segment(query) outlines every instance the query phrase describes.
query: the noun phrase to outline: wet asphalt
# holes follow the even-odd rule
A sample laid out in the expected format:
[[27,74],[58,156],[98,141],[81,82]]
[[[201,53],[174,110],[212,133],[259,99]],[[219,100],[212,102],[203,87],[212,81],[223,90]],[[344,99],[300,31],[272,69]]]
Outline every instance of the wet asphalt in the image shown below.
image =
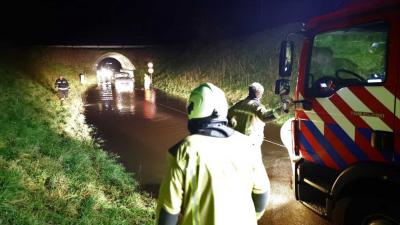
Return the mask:
[[300,225],[329,225],[330,223],[303,205],[299,202],[295,200],[294,191],[291,184],[292,171],[288,153],[286,148],[277,145],[275,144],[282,145],[280,138],[280,127],[273,124],[267,124],[264,131],[265,139],[271,142],[264,141],[262,148],[263,161],[271,182],[271,198],[266,212],[259,222],[259,225],[287,225],[291,224]]

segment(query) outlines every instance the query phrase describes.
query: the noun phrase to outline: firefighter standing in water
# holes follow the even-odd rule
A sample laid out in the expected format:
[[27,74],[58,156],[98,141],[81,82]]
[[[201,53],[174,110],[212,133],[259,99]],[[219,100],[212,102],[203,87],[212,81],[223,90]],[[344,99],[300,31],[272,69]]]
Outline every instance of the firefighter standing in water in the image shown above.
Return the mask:
[[222,225],[226,224],[233,225],[256,225],[258,220],[262,215],[266,207],[270,189],[270,183],[261,158],[259,149],[253,144],[247,136],[235,131],[227,126],[227,115],[228,107],[225,96],[222,90],[210,83],[204,83],[192,91],[188,103],[188,127],[190,135],[169,149],[168,160],[169,168],[160,188],[157,211],[157,220],[159,225],[171,224],[190,225]]
[[64,101],[67,97],[68,99],[69,84],[67,80],[62,76],[64,75],[60,75],[60,77],[56,80],[55,85],[55,89],[58,90],[59,94],[59,97],[61,101]]
[[248,92],[248,96],[244,99],[238,102],[231,107],[228,112],[228,117],[229,123],[235,130],[240,132],[248,136],[250,136],[255,144],[260,147],[264,139],[264,127],[266,122],[272,121],[280,117],[284,113],[282,107],[267,110],[264,105],[260,101],[262,97],[264,92],[264,87],[259,83],[255,82],[249,85]]

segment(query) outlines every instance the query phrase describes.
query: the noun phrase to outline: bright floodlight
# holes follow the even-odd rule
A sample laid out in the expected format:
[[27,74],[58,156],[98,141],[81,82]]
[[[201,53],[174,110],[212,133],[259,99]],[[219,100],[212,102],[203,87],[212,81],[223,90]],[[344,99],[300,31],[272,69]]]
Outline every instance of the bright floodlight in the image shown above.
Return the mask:
[[106,82],[111,80],[113,72],[110,70],[103,67],[101,69],[97,71],[97,78],[99,82]]
[[106,68],[102,68],[101,71],[102,77],[103,75],[103,80],[111,80],[112,75],[112,71]]
[[153,64],[154,63],[150,62],[147,64],[149,68],[153,68]]

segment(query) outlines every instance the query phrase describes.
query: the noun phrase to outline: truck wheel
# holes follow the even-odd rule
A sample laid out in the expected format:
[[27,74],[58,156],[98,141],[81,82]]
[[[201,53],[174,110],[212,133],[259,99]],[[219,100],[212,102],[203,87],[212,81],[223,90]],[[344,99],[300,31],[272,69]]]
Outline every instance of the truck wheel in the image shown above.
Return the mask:
[[399,204],[384,201],[384,199],[369,197],[355,197],[357,198],[347,199],[345,204],[340,204],[340,200],[336,206],[341,207],[346,207],[343,213],[343,217],[340,224],[349,225],[400,225],[399,207],[400,208]]

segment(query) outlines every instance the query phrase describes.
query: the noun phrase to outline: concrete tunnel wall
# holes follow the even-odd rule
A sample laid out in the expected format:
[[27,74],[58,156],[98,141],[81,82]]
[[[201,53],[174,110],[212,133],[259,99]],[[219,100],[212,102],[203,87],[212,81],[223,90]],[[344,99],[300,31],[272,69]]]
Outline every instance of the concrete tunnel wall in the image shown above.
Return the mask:
[[159,54],[159,49],[155,47],[129,48],[116,48],[112,49],[98,48],[61,47],[48,47],[13,47],[2,49],[0,56],[5,61],[19,62],[22,67],[29,69],[29,71],[40,76],[48,76],[52,83],[59,75],[61,71],[57,71],[57,66],[49,68],[49,65],[62,65],[75,72],[77,78],[79,73],[83,73],[89,77],[95,78],[97,70],[96,65],[102,60],[108,57],[114,58],[120,62],[123,69],[130,71],[135,71],[135,82],[140,85],[143,81],[143,74],[147,72],[147,63],[150,61],[157,61],[157,57]]
[[129,58],[128,58],[122,54],[117,52],[108,52],[108,53],[101,55],[96,61],[94,66],[96,67],[94,69],[96,70],[99,63],[103,60],[107,58],[112,58],[120,62],[122,69],[121,67],[121,72],[126,72],[130,74],[133,78],[135,67]]

